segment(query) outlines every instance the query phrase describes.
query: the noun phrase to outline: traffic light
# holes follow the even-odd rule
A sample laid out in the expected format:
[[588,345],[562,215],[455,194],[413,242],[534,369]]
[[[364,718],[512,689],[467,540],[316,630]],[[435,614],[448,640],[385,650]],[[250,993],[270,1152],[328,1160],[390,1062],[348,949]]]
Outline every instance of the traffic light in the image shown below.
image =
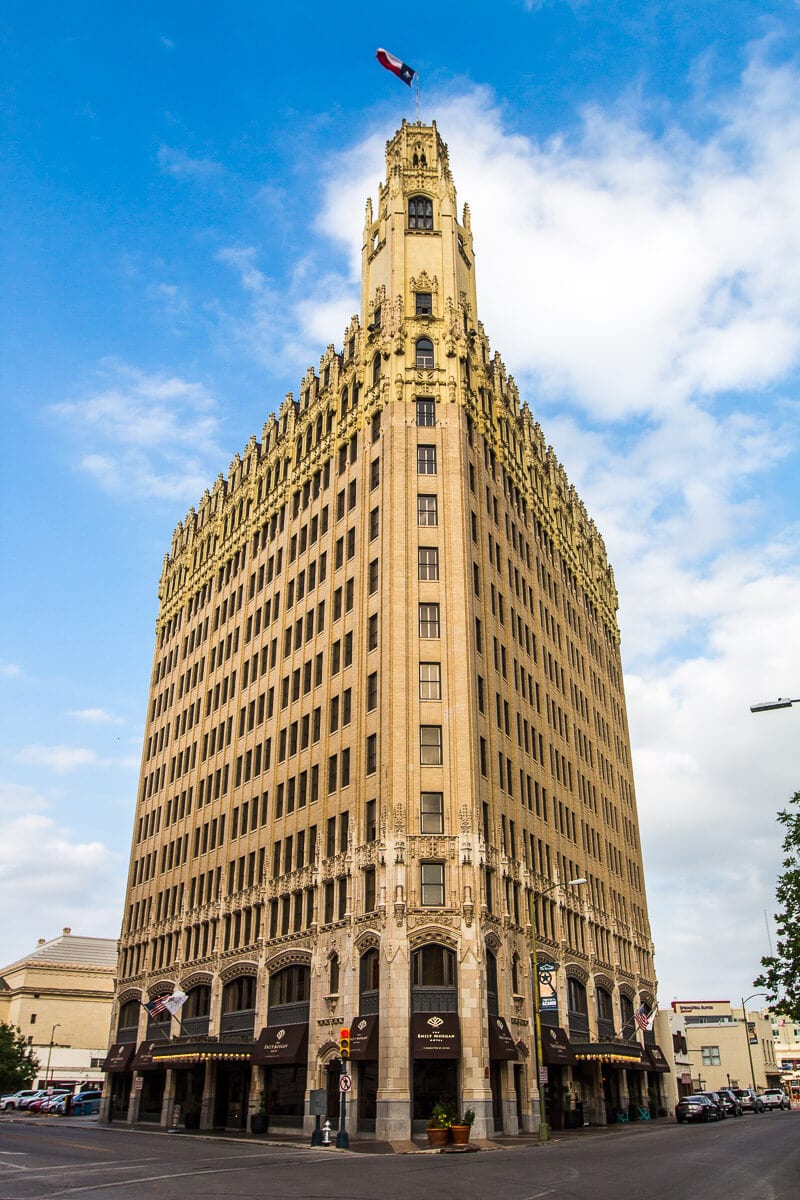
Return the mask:
[[343,1061],[350,1058],[350,1028],[341,1028],[340,1033],[339,1044],[340,1056]]

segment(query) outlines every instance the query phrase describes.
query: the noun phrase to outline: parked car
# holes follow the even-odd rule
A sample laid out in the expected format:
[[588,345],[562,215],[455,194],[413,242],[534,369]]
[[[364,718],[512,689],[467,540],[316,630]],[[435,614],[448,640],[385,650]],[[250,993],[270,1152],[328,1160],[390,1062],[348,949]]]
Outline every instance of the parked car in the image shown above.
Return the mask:
[[709,1122],[722,1119],[722,1111],[706,1094],[696,1094],[681,1099],[676,1106],[675,1115],[678,1123],[693,1121]]
[[79,1116],[92,1115],[99,1112],[101,1094],[100,1090],[86,1090],[75,1095],[72,1099],[71,1109],[72,1115]]
[[722,1119],[727,1118],[729,1105],[728,1107],[721,1093],[716,1091],[705,1091],[703,1092],[698,1092],[697,1095],[705,1096],[709,1099],[716,1105],[720,1112]]
[[755,1091],[751,1088],[732,1088],[744,1112],[763,1113],[765,1109],[764,1103]]
[[721,1098],[727,1115],[731,1115],[739,1117],[743,1116],[743,1111],[738,1099],[733,1090],[729,1088],[723,1088],[718,1092]]
[[32,1093],[34,1094],[21,1100],[18,1106],[20,1110],[28,1110],[33,1102],[44,1098],[48,1093],[47,1089],[40,1089]]
[[23,1089],[13,1093],[0,1097],[0,1111],[11,1111],[17,1109],[20,1105],[22,1100],[32,1098],[38,1094],[38,1090],[34,1089]]
[[30,1102],[27,1107],[29,1112],[36,1113],[45,1113],[49,1111],[50,1105],[62,1097],[71,1094],[70,1089],[62,1089],[50,1089],[39,1097]]
[[767,1089],[758,1096],[766,1109],[791,1109],[791,1104],[789,1099],[782,1089],[777,1088],[775,1089]]

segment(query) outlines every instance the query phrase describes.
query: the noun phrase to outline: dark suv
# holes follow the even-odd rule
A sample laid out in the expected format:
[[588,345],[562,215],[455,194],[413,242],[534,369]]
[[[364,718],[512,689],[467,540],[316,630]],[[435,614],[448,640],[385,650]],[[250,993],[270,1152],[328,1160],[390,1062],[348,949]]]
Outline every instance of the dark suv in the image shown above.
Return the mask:
[[743,1115],[743,1109],[736,1095],[732,1089],[728,1088],[721,1088],[719,1094],[726,1114],[739,1117]]

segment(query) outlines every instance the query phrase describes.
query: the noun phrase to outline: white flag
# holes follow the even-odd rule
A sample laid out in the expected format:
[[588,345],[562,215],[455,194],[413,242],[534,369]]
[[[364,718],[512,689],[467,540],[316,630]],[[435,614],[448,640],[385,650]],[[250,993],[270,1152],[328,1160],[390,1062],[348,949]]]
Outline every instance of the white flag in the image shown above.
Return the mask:
[[174,1016],[186,1001],[188,997],[186,993],[180,990],[176,990],[172,995],[163,998],[163,1007],[169,1011]]

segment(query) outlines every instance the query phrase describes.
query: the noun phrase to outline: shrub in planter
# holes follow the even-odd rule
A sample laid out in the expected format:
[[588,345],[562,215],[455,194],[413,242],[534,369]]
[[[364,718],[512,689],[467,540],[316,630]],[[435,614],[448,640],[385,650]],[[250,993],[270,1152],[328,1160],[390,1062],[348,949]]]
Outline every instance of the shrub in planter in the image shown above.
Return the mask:
[[450,1129],[453,1145],[468,1145],[472,1125],[476,1116],[474,1110],[469,1109],[464,1112],[462,1116],[454,1119]]
[[429,1144],[433,1147],[441,1147],[447,1144],[449,1140],[452,1121],[451,1113],[442,1104],[436,1104],[432,1110],[426,1130]]
[[250,1126],[252,1134],[263,1134],[267,1132],[268,1124],[268,1117],[265,1092],[261,1090],[260,1095],[258,1108],[252,1114],[250,1120]]

